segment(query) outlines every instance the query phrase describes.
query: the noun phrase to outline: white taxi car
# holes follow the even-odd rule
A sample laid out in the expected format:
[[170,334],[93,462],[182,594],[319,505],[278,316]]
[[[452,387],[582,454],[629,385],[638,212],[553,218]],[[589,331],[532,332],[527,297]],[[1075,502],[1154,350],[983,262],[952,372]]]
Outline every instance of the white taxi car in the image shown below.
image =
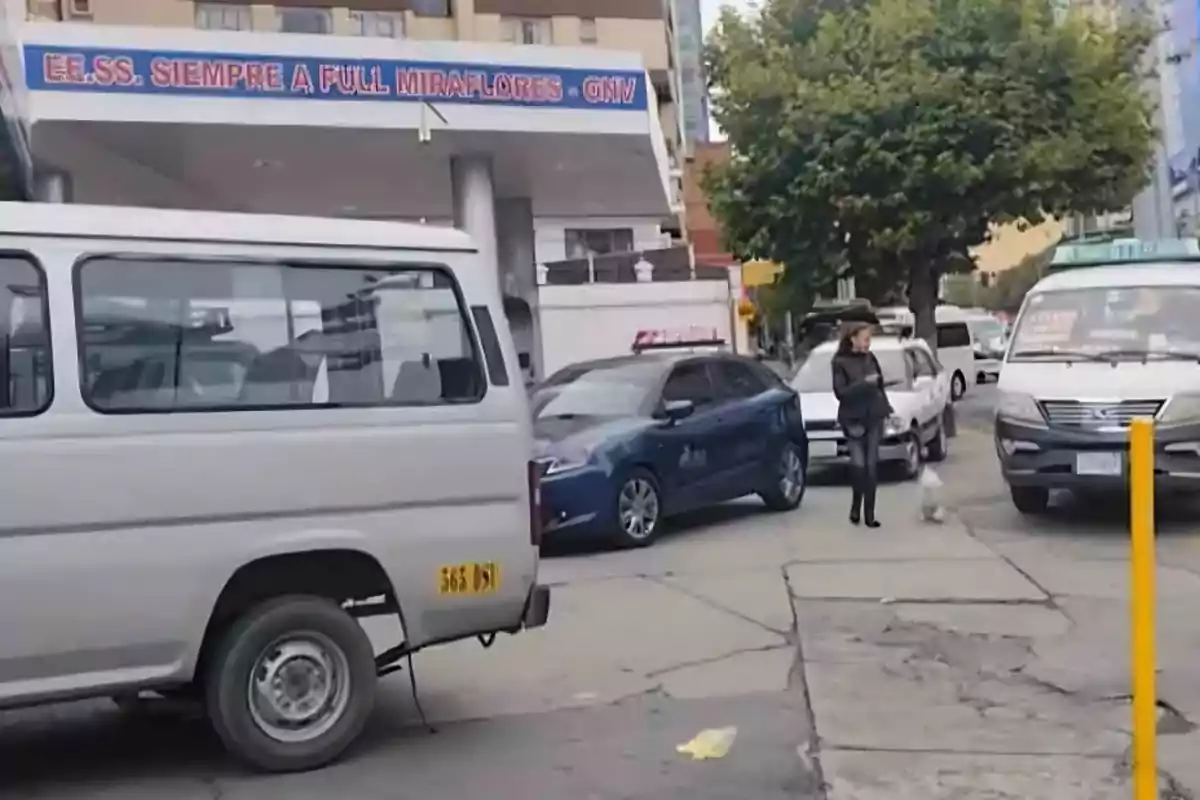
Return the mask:
[[[931,461],[941,461],[947,455],[948,439],[944,423],[951,396],[951,379],[924,340],[876,336],[872,342],[872,351],[880,364],[888,397],[895,413],[886,421],[879,461],[894,466],[903,478],[913,478],[919,473],[923,456]],[[816,347],[792,380],[792,386],[800,396],[804,422],[809,441],[809,458],[812,465],[833,464],[849,460],[845,438],[837,423],[838,401],[833,391],[831,362],[838,346],[837,340]]]

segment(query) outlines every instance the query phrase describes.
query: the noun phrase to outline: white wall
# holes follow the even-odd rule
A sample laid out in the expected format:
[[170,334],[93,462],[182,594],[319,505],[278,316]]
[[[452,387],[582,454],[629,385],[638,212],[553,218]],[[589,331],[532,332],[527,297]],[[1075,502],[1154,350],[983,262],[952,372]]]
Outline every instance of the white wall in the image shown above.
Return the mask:
[[[732,319],[734,295],[725,281],[697,280],[698,281],[618,284],[539,285],[539,301],[544,365],[547,376],[572,362],[629,354],[637,331],[655,329],[680,330],[695,326],[717,330],[717,336],[733,344]],[[743,337],[738,335],[739,348]]]
[[536,260],[539,264],[567,259],[565,236],[565,229],[633,229],[634,250],[652,250],[671,246],[670,237],[662,232],[659,217],[538,217],[534,219]]

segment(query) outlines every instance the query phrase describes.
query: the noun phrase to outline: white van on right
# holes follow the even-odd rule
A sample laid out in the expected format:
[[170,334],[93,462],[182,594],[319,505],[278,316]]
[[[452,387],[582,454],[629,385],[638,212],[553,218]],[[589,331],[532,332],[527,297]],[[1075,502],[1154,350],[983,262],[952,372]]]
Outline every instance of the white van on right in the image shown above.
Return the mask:
[[1107,257],[1102,251],[1044,278],[1028,292],[1015,324],[999,380],[994,433],[1001,469],[1016,509],[1028,515],[1046,510],[1051,489],[1123,491],[1127,485],[1128,427],[1136,416],[1155,419],[1156,485],[1160,488],[1200,490],[1200,247],[1193,242],[1182,254],[1162,258],[1149,246],[1115,246]]

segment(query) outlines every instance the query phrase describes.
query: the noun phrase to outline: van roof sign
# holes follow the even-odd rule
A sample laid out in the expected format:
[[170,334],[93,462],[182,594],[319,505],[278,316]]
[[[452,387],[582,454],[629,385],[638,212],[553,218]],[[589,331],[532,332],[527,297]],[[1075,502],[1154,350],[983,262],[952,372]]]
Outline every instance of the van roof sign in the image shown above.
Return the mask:
[[1062,245],[1056,248],[1050,264],[1051,268],[1058,267],[1100,265],[1160,261],[1172,259],[1191,259],[1200,258],[1200,241],[1195,238],[1166,239],[1145,241],[1134,238],[1121,238],[1106,242],[1079,243]]

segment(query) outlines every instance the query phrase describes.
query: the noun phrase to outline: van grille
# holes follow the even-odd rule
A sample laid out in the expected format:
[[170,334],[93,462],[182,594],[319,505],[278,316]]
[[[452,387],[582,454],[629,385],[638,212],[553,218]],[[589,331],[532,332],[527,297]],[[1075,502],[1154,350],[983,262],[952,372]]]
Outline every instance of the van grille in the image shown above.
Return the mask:
[[1165,400],[1130,400],[1115,402],[1060,400],[1046,400],[1040,402],[1041,409],[1049,424],[1055,426],[1093,428],[1102,427],[1127,427],[1135,417],[1155,417]]

